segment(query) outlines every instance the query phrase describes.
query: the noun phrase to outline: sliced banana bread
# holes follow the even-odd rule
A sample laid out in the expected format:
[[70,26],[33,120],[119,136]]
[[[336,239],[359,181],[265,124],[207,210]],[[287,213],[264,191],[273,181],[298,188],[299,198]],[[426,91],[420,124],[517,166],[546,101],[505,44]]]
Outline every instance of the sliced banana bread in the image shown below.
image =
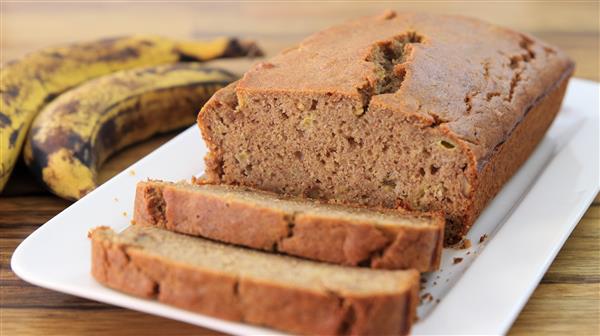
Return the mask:
[[426,213],[415,214],[387,209],[380,210],[325,204],[313,200],[285,198],[280,195],[240,187],[221,185],[196,185],[185,183],[172,183],[156,181],[146,181],[137,184],[134,217],[135,225],[151,225],[178,232],[269,251],[275,251],[311,259],[353,266],[357,265],[391,269],[415,269],[425,272],[439,268],[443,242],[444,217],[440,214]]
[[150,227],[132,226],[119,235],[107,227],[97,228],[90,233],[92,244],[92,274],[100,282],[109,287],[144,298],[154,298],[162,302],[201,313],[221,318],[266,326],[296,333],[322,335],[370,334],[375,335],[407,334],[415,317],[418,300],[419,276],[417,271],[396,271],[346,267],[262,252],[218,243]]
[[574,66],[565,53],[531,36],[473,19],[462,17],[412,13],[395,13],[390,11],[377,16],[356,19],[314,34],[298,45],[250,69],[242,79],[216,93],[200,112],[198,123],[210,151],[206,158],[207,182],[245,185],[271,191],[373,206],[395,207],[399,204],[409,209],[443,211],[447,217],[446,243],[456,242],[466,233],[484,207],[527,158],[542,137],[557,113]]

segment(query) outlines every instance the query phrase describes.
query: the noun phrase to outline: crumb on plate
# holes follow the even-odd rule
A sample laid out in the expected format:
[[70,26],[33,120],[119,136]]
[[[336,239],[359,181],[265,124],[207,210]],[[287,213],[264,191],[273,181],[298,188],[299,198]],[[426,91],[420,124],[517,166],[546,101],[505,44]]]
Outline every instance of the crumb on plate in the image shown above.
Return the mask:
[[421,297],[421,301],[426,302],[431,302],[433,300],[433,296],[429,293],[424,293]]

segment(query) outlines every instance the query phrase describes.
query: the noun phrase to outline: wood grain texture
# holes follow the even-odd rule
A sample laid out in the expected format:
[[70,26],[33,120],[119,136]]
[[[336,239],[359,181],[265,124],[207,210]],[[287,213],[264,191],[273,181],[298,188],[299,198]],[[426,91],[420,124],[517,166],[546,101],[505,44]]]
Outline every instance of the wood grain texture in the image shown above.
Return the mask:
[[24,315],[23,309],[15,308],[3,309],[3,320],[8,321],[16,321],[2,326],[2,335],[62,335],[66,336],[87,335],[140,335],[153,336],[176,335],[224,335],[221,333],[196,327],[188,324],[124,309],[106,306],[98,309],[70,309],[54,308],[50,309],[36,308],[29,308]]
[[[221,35],[234,35],[258,40],[269,55],[296,43],[310,33],[346,19],[377,12],[389,8],[469,15],[531,33],[564,49],[577,63],[576,76],[599,81],[599,63],[598,2],[553,2],[547,3],[530,1],[518,3],[463,2],[357,3],[340,4],[304,3],[297,4],[257,3],[175,3],[146,3],[142,4],[85,2],[69,3],[1,3],[0,38],[0,61],[4,63],[36,49],[50,45],[100,37],[136,33],[157,33],[170,36],[203,38]],[[107,305],[40,288],[21,281],[10,271],[10,258],[17,245],[34,230],[70,204],[47,193],[35,182],[21,162],[0,199],[0,335],[221,335],[213,331],[170,320]],[[512,335],[555,334],[599,335],[600,322],[600,197],[598,195],[560,252],[510,331]],[[105,181],[174,136],[177,132],[156,137],[144,143],[124,150],[108,161],[100,172],[100,180]],[[253,61],[219,61],[221,65],[239,73],[248,68]]]

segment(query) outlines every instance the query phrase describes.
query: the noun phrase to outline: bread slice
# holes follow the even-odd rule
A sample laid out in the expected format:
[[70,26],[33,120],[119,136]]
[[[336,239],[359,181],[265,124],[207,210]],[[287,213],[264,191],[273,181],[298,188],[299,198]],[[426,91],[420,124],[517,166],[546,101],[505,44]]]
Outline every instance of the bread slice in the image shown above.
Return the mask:
[[156,181],[138,182],[135,204],[134,220],[137,225],[154,226],[178,232],[269,251],[274,251],[316,260],[346,265],[393,269],[416,269],[420,271],[431,271],[439,267],[443,241],[444,219],[442,215],[427,213],[413,214],[390,209],[380,210],[325,204],[313,200],[284,198],[280,195],[239,187],[220,185],[195,185],[184,183],[172,183]]
[[414,320],[418,301],[419,275],[415,270],[396,271],[346,267],[268,253],[227,245],[151,227],[131,226],[119,235],[107,227],[97,228],[90,232],[92,243],[92,275],[104,285],[142,298],[155,298],[162,302],[215,317],[265,326],[297,333],[327,335],[342,334],[375,334],[380,335],[407,334]]

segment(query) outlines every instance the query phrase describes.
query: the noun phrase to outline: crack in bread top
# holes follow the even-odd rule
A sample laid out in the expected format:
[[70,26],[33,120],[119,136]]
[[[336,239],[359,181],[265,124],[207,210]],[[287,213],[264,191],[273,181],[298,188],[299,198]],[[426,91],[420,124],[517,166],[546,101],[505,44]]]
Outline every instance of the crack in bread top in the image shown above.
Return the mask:
[[530,36],[474,19],[457,16],[444,16],[414,13],[394,13],[357,19],[330,28],[308,37],[297,46],[286,50],[268,61],[254,66],[237,84],[236,93],[239,98],[252,93],[275,94],[329,95],[356,101],[357,111],[348,111],[358,116],[384,109],[407,115],[406,120],[418,121],[418,127],[442,127],[464,141],[480,162],[492,153],[495,147],[503,142],[533,104],[542,97],[573,68],[573,63],[564,53]]

